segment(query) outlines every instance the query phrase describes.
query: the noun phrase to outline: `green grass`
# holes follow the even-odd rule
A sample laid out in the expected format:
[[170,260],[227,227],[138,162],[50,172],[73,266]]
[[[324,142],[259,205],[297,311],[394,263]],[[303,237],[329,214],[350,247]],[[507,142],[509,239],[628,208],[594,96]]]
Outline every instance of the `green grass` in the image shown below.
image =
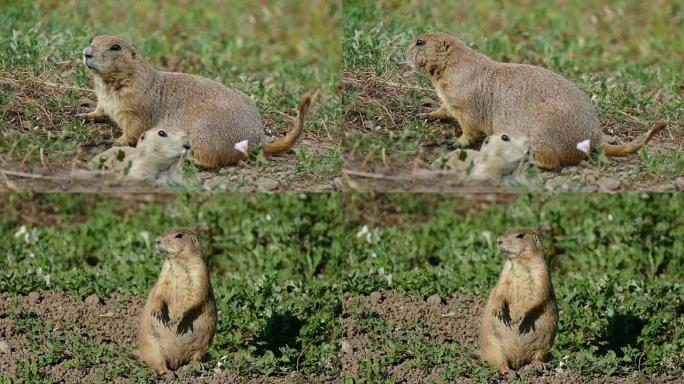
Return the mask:
[[[357,145],[355,158],[364,158],[375,146],[375,161],[380,159],[378,148],[384,148],[392,159],[412,158],[420,154],[415,142],[426,143],[432,140],[414,126],[426,124],[413,118],[427,100],[436,100],[436,95],[412,88],[416,86],[432,88],[423,75],[418,76],[418,83],[395,76],[405,48],[422,32],[441,31],[459,37],[478,51],[498,61],[534,64],[548,68],[573,81],[593,99],[597,106],[603,123],[619,136],[636,128],[641,132],[660,120],[670,122],[674,157],[681,157],[684,152],[684,99],[682,90],[684,66],[684,8],[679,1],[666,1],[534,1],[499,2],[494,0],[449,2],[425,1],[396,1],[368,2],[356,0],[345,0],[343,5],[342,68],[346,83],[360,83],[344,95],[346,108],[354,112],[346,119],[350,129],[363,130],[366,137],[348,136],[349,146]],[[682,170],[673,156],[661,156],[662,167]],[[372,131],[357,124],[361,119],[376,122],[378,127]],[[390,117],[367,99],[374,100],[387,108]],[[404,89],[386,85],[385,80],[401,84]],[[406,139],[398,140],[402,132],[415,132]],[[644,167],[642,171],[657,172],[652,167]]]
[[[44,204],[58,207],[64,226],[30,226],[22,233],[20,223],[10,218],[16,213],[7,206],[1,224],[3,241],[0,280],[0,291],[21,294],[43,289],[84,297],[93,293],[103,296],[113,292],[119,292],[144,298],[156,279],[162,258],[154,248],[154,237],[170,226],[208,226],[212,230],[204,233],[203,242],[210,256],[214,291],[221,316],[211,352],[213,366],[224,355],[223,366],[247,376],[253,373],[269,374],[299,370],[306,374],[330,374],[338,370],[336,341],[340,333],[340,290],[330,274],[344,238],[340,232],[322,223],[335,223],[339,214],[340,200],[328,195],[301,196],[292,194],[272,197],[228,195],[214,198],[185,196],[168,205],[151,205],[135,211],[121,211],[115,202],[99,197],[49,195],[41,196]],[[72,332],[55,337],[49,330],[55,325],[29,318],[30,324],[23,326],[33,337],[31,345],[37,349],[49,342],[70,356],[81,356],[85,363],[69,360],[69,364],[85,364],[96,357],[116,367],[137,365],[123,354],[84,340],[69,342]],[[140,374],[140,368],[106,370],[109,378],[119,375],[133,379]],[[23,375],[29,375],[32,363],[40,368],[51,363],[42,355],[22,366]],[[14,194],[6,203],[15,204],[28,199]]]
[[[593,374],[624,376],[639,371],[649,374],[675,374],[684,369],[684,256],[684,196],[676,194],[562,195],[522,195],[517,202],[475,208],[472,203],[438,195],[232,195],[183,195],[170,202],[144,205],[92,195],[4,196],[0,235],[0,290],[17,296],[37,290],[50,290],[82,298],[94,293],[102,296],[114,292],[144,298],[157,276],[161,260],[152,243],[155,235],[172,226],[201,227],[201,238],[210,256],[212,280],[221,316],[211,353],[210,370],[220,358],[226,369],[245,375],[295,372],[340,377],[341,293],[364,294],[383,289],[425,297],[438,292],[443,298],[456,291],[485,297],[497,279],[502,264],[495,245],[495,237],[513,225],[541,228],[561,312],[560,326],[549,367],[560,365],[589,377]],[[0,315],[14,317],[31,336],[31,348],[42,351],[20,365],[23,377],[44,380],[44,368],[53,364],[47,346],[80,358],[68,363],[88,367],[98,362],[106,365],[103,379],[121,376],[134,380],[147,378],[152,373],[122,354],[79,338],[68,328],[56,334],[50,331],[55,325],[21,312]],[[486,378],[493,371],[454,344],[445,346],[417,334],[395,340],[382,330],[392,326],[379,319],[366,319],[361,328],[384,340],[383,355],[365,362],[362,372],[369,382],[387,382],[387,367],[404,359],[404,351],[409,349],[420,367],[444,367],[446,377]],[[295,320],[302,325],[282,334],[275,332]],[[357,235],[365,224],[370,235]]]
[[[91,76],[81,63],[81,52],[94,36],[100,34],[118,34],[132,42],[155,67],[201,75],[245,91],[256,100],[259,110],[270,125],[280,127],[279,132],[291,129],[292,122],[278,113],[283,112],[293,115],[300,97],[308,90],[320,90],[320,97],[308,119],[308,128],[320,142],[337,148],[336,134],[339,103],[336,90],[339,84],[340,42],[338,29],[340,8],[337,3],[317,0],[260,2],[256,1],[183,1],[161,5],[151,0],[141,1],[125,6],[116,1],[87,2],[21,1],[4,2],[0,22],[0,71],[3,77],[22,82],[28,77],[68,86],[91,88]],[[59,131],[62,127],[51,127],[49,120],[58,125],[73,119],[79,100],[87,94],[61,89],[52,89],[46,93],[17,95],[17,89],[0,84],[0,133],[0,150],[7,152],[16,141],[15,156],[22,157],[33,147],[43,148],[48,159],[59,158],[58,152],[74,153],[70,141],[82,139],[76,136],[54,138],[49,136],[51,131]],[[327,154],[311,156],[339,171]],[[23,128],[10,120],[21,114],[29,123]],[[50,118],[37,114],[35,104],[43,105]],[[317,169],[307,169],[309,175]]]

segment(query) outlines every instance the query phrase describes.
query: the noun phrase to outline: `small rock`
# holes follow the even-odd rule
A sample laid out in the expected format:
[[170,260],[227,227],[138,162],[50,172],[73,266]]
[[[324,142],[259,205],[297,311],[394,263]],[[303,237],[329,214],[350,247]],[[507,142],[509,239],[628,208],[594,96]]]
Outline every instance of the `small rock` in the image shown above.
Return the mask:
[[568,166],[570,167],[565,167],[561,169],[560,173],[564,175],[567,175],[572,174],[577,172],[578,168],[579,167],[573,166]]
[[442,304],[442,300],[440,296],[438,294],[434,294],[430,296],[429,296],[426,301],[428,305],[435,306],[441,305]]
[[261,177],[255,181],[256,186],[257,186],[260,191],[272,191],[278,188],[280,184],[280,181],[276,179],[268,177]]
[[92,294],[87,297],[86,298],[84,301],[86,305],[93,306],[101,304],[101,301],[99,297],[95,294]]
[[380,303],[382,300],[382,295],[381,293],[376,291],[377,292],[372,292],[370,295],[370,299],[371,303]]
[[0,340],[0,353],[9,355],[10,353],[11,355],[11,349],[9,345],[6,341],[2,340]]
[[621,185],[622,184],[620,180],[610,177],[605,176],[599,179],[598,179],[597,183],[599,187],[602,191],[613,191],[618,189]]
[[335,191],[335,188],[333,184],[332,183],[329,183],[325,184],[320,184],[313,187],[313,191],[316,192],[326,192]]
[[341,343],[341,351],[344,353],[351,354],[353,351],[353,349],[350,343],[345,339],[343,339]]
[[675,182],[666,182],[658,184],[657,184],[653,186],[649,187],[649,192],[665,192],[680,191],[684,190],[681,187],[684,187],[684,185],[680,187],[677,186]]
[[595,185],[588,185],[586,188],[582,189],[582,192],[586,193],[590,193],[599,192],[599,187]]
[[36,292],[30,292],[27,297],[30,303],[35,304],[40,303],[41,299],[40,293]]
[[684,191],[684,177],[678,177],[677,179],[676,177],[674,184],[675,184],[675,188],[680,191]]

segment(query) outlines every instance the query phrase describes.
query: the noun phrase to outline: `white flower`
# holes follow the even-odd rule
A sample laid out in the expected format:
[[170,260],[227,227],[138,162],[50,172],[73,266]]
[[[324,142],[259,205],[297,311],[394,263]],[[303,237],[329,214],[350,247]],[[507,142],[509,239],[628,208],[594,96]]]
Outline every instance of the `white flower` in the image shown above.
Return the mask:
[[577,144],[576,148],[581,151],[588,154],[590,151],[590,149],[591,143],[589,139],[582,141]]
[[146,231],[141,231],[140,234],[141,238],[142,237],[145,244],[149,244],[150,242],[150,233]]
[[30,230],[24,225],[20,225],[22,226],[15,232],[14,237],[18,239],[22,237],[23,237],[24,242],[28,244],[32,243],[36,240],[38,239],[38,233],[36,229],[35,228]]
[[366,224],[357,232],[356,237],[359,238],[363,238],[365,235],[366,242],[369,244],[378,243],[380,240],[380,231],[377,227],[371,231]]
[[361,230],[357,233],[356,237],[359,238],[369,233],[369,230],[367,225],[364,225]]
[[243,153],[247,153],[248,147],[248,140],[244,140],[235,144],[235,149]]
[[43,278],[48,286],[50,285],[50,283],[51,279],[49,274],[47,273],[43,273],[43,272],[42,268],[37,268],[36,273],[38,276]]
[[15,232],[14,237],[17,238],[21,236],[26,234],[27,233],[27,229],[25,225],[21,225],[21,226],[17,232]]
[[270,214],[266,214],[266,219],[267,221],[271,221],[272,220],[272,216]]

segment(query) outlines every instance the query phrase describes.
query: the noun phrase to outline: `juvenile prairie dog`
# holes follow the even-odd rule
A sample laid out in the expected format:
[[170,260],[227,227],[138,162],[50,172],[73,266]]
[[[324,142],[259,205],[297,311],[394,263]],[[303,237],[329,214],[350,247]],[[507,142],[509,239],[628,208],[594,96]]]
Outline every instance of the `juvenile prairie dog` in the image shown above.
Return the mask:
[[468,180],[481,181],[487,180],[500,181],[503,177],[513,174],[529,156],[530,146],[527,138],[512,136],[504,133],[490,136],[483,141],[480,151],[465,149],[458,149],[435,161],[432,166],[438,169],[443,168],[449,171],[456,172],[466,175]]
[[139,332],[139,358],[158,373],[170,373],[188,363],[201,369],[203,360],[212,341],[217,321],[216,307],[209,277],[209,272],[203,254],[203,250],[196,234],[188,229],[171,229],[156,238],[156,244],[159,251],[165,258],[159,278],[150,293],[141,317]]
[[93,158],[89,164],[92,170],[102,170],[124,176],[126,169],[128,178],[136,180],[150,180],[162,185],[166,185],[170,182],[182,184],[183,180],[181,172],[182,165],[191,148],[188,134],[183,131],[171,128],[163,129],[156,128],[141,134],[136,147],[113,147]]
[[534,150],[536,163],[544,169],[555,169],[565,165],[578,165],[587,154],[577,149],[577,143],[590,139],[591,149],[602,145],[606,156],[624,156],[635,152],[649,141],[654,135],[665,127],[666,123],[659,123],[640,138],[626,144],[612,145],[605,142],[596,108],[587,95],[571,82],[557,74],[541,67],[523,64],[499,63],[473,50],[457,38],[441,33],[427,33],[420,36],[405,49],[406,62],[414,69],[428,76],[441,101],[441,106],[433,112],[416,115],[420,119],[444,119],[451,118],[457,120],[463,133],[456,143],[462,147],[469,147],[488,135],[506,132],[511,135],[527,136]]
[[[83,50],[84,63],[94,75],[95,92],[98,100],[96,110],[82,116],[92,118],[110,117],[124,132],[114,143],[121,145],[134,145],[142,133],[152,128],[174,126],[188,133],[194,150],[193,160],[203,167],[212,168],[236,164],[246,156],[235,148],[236,143],[247,140],[250,146],[259,145],[265,142],[264,126],[255,104],[246,94],[226,87],[218,82],[202,77],[188,74],[157,71],[145,60],[135,47],[119,37],[103,35],[95,37],[90,45]],[[292,131],[280,140],[262,145],[266,155],[275,155],[286,151],[293,146],[301,133],[304,125],[304,118],[313,97],[307,93],[299,104],[298,118]]]
[[480,340],[480,355],[487,362],[495,367],[499,373],[507,373],[531,363],[538,368],[543,369],[545,359],[552,346],[558,326],[558,311],[549,271],[545,260],[544,249],[537,233],[529,229],[513,228],[497,238],[498,249],[506,259],[498,283],[492,291],[482,316]]

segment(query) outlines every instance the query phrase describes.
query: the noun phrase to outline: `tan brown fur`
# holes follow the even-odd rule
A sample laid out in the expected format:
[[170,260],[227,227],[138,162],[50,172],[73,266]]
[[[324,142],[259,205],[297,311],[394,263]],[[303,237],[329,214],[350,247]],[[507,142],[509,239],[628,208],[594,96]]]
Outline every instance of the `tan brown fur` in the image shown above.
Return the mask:
[[593,148],[602,145],[607,156],[623,156],[635,152],[644,145],[659,131],[664,128],[665,124],[658,124],[642,137],[630,143],[618,145],[605,145],[596,108],[586,94],[570,81],[551,71],[537,66],[496,62],[470,48],[459,39],[442,33],[427,33],[421,35],[406,48],[406,60],[414,69],[428,75],[442,103],[438,109],[430,113],[417,115],[422,119],[441,119],[452,118],[458,121],[463,133],[456,143],[462,147],[469,147],[485,137],[497,133],[507,132],[513,135],[527,136],[534,150],[536,163],[544,169],[554,169],[567,165],[577,165],[587,155],[577,149],[577,143],[589,139]]
[[[529,143],[525,137],[516,137],[504,133],[490,136],[484,140],[480,151],[465,149],[458,149],[437,160],[433,164],[434,168],[444,168],[452,172],[457,172],[464,175],[468,174],[466,181],[491,181],[498,182],[504,177],[513,174],[529,157]],[[462,159],[462,152],[465,152],[465,158]],[[470,168],[470,174],[467,173]]]
[[499,373],[507,373],[521,368],[530,363],[539,368],[543,368],[545,359],[552,346],[558,326],[558,311],[550,275],[544,256],[544,249],[537,233],[528,229],[514,228],[509,230],[497,239],[498,247],[506,259],[498,282],[492,291],[482,316],[480,338],[480,356],[487,362],[495,367]]
[[[94,111],[83,116],[96,119],[108,116],[124,131],[115,143],[119,145],[134,145],[142,133],[152,128],[173,126],[188,132],[194,151],[194,161],[205,169],[237,164],[245,155],[233,147],[238,142],[247,140],[252,146],[265,143],[264,126],[255,104],[246,94],[226,87],[218,82],[202,77],[188,74],[157,71],[145,61],[135,47],[118,37],[103,35],[94,38],[90,46],[83,49],[84,63],[94,75],[94,81],[98,104]],[[305,111],[311,100],[308,94],[300,105],[300,118],[290,134],[279,140],[264,146],[266,154],[278,154],[290,149],[295,143],[303,128]]]
[[157,247],[165,258],[160,276],[151,291],[141,317],[139,332],[139,358],[160,374],[175,370],[188,363],[199,369],[213,339],[217,319],[216,309],[207,266],[204,259],[203,250],[196,234],[189,229],[171,229],[156,238]]
[[[188,135],[183,131],[172,128],[162,129],[157,128],[143,133],[140,138],[136,147],[113,147],[94,157],[89,164],[91,170],[101,170],[137,180],[150,180],[162,185],[166,185],[171,181],[179,184],[183,183],[181,168],[184,161],[191,148]],[[123,160],[118,159],[122,150],[124,154]],[[128,168],[127,175],[123,172]]]

